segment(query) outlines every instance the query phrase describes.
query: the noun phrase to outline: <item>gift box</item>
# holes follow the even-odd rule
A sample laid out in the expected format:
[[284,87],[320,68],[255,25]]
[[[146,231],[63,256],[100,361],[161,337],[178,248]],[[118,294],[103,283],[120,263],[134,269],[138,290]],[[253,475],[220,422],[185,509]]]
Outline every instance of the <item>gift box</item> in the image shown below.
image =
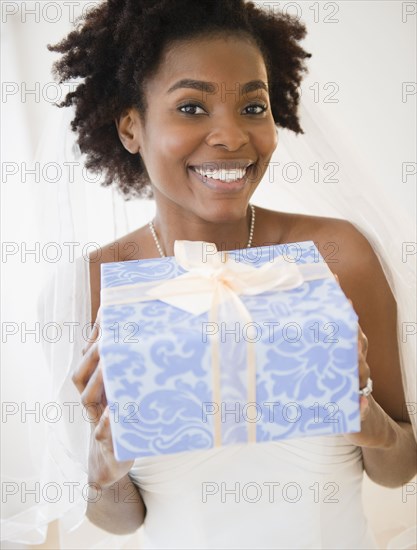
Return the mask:
[[206,449],[222,445],[274,441],[288,438],[356,432],[360,430],[357,335],[358,318],[313,242],[306,242],[218,252],[213,243],[176,241],[174,257],[101,264],[101,324],[100,353],[116,460]]

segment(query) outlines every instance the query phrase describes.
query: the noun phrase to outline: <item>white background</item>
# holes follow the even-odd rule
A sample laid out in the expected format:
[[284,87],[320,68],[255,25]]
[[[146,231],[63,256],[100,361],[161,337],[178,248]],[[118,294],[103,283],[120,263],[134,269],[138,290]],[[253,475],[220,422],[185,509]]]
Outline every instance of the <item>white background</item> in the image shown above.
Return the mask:
[[[403,96],[404,82],[415,89],[416,77],[416,24],[415,3],[398,1],[278,2],[258,1],[272,9],[282,8],[293,14],[300,14],[307,25],[309,34],[303,46],[313,54],[310,75],[303,86],[303,94],[313,94],[309,87],[318,82],[320,108],[339,127],[344,139],[349,141],[363,159],[383,192],[389,195],[393,211],[400,217],[406,212],[415,219],[416,197],[416,176],[402,180],[403,162],[415,162],[416,140],[416,95]],[[50,68],[55,55],[46,50],[46,44],[58,41],[71,27],[69,3],[40,2],[2,2],[2,164],[11,162],[33,164],[38,146],[48,120],[55,117],[58,112],[47,98],[55,99]],[[21,183],[21,174],[7,178],[2,172],[2,241],[23,240],[36,222],[33,218],[33,200],[48,200],[41,183],[35,184],[29,175],[26,184]],[[410,498],[406,507],[399,491],[382,490],[369,484],[367,507],[382,544],[392,535],[411,522],[413,502]],[[31,397],[31,378],[36,370],[30,346],[22,347],[14,343],[4,348],[2,378],[6,387],[2,396],[19,400]],[[31,300],[35,307],[27,272],[19,270],[17,264],[2,275],[5,300],[2,309],[2,319],[23,318]],[[9,464],[13,462],[16,473],[28,464],[24,452],[27,428],[15,422],[2,426],[4,435],[3,456]],[[96,208],[95,226],[92,235],[101,243],[109,241],[113,230],[106,221],[110,214],[110,201],[103,201],[102,209]],[[129,228],[121,227],[120,231],[132,230],[146,222],[152,216],[153,204],[146,203],[142,205],[132,205]],[[279,209],[279,194],[265,182],[254,202]],[[336,103],[325,103],[325,88],[327,83],[337,83]],[[73,533],[71,548],[82,548],[87,534],[84,527],[83,536]],[[88,2],[74,2],[74,11],[77,16]],[[95,197],[110,197],[110,190],[97,190]],[[33,269],[34,288],[42,273]],[[37,96],[26,92],[37,88]]]

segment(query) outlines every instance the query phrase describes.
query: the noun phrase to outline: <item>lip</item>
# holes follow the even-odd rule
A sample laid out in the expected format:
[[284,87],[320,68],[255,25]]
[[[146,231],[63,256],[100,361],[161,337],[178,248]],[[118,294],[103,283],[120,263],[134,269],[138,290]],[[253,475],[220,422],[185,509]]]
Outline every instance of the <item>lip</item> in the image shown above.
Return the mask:
[[211,190],[218,193],[237,193],[246,187],[249,178],[252,170],[252,165],[247,170],[245,176],[238,180],[228,183],[223,181],[210,178],[201,175],[195,171],[194,167],[189,167],[189,171],[206,187]]

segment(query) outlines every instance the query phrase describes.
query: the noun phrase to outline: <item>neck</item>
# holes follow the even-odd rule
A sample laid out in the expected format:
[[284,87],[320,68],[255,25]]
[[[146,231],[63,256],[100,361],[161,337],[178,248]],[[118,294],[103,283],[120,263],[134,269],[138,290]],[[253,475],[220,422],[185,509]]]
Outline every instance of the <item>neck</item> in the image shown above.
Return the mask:
[[218,250],[229,250],[247,248],[249,239],[252,215],[250,206],[246,204],[238,210],[236,208],[232,210],[223,205],[214,211],[206,211],[200,216],[195,213],[178,208],[160,208],[157,202],[157,210],[154,220],[154,225],[157,237],[163,252],[167,256],[173,256],[175,240],[204,241],[215,243]]

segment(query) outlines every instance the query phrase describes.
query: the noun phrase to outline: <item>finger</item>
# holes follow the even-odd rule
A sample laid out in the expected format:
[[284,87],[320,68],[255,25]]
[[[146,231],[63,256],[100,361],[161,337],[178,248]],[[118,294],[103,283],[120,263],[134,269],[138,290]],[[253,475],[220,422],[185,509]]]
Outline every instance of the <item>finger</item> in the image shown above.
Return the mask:
[[358,324],[358,361],[359,381],[359,385],[360,389],[366,386],[367,382],[370,377],[370,369],[366,359],[366,354],[363,353],[362,343],[360,341],[360,334],[361,330]]
[[98,346],[98,341],[90,347],[86,353],[78,366],[75,370],[72,376],[72,380],[75,385],[80,393],[83,392],[89,380],[93,374],[96,369],[100,359],[99,351]]
[[99,360],[97,367],[92,374],[83,392],[84,395],[88,397],[90,401],[100,402],[104,393],[104,386],[103,375],[102,364]]
[[106,449],[111,452],[114,452],[112,439],[111,435],[110,418],[110,414],[109,407],[106,407],[95,429],[94,434],[96,440],[103,444]]
[[360,413],[361,421],[364,421],[368,415],[370,411],[369,402],[368,398],[365,396],[360,396]]
[[369,343],[367,338],[359,324],[358,325],[358,346],[359,350],[363,355],[366,358],[368,350]]
[[95,342],[100,338],[101,334],[101,326],[100,309],[99,311],[96,320],[92,326],[92,330],[91,334],[87,337],[87,341],[86,345],[82,348],[82,354],[85,355]]
[[370,369],[367,363],[364,359],[359,359],[359,388],[362,389],[366,386],[370,377]]
[[105,394],[102,369],[100,363],[99,364],[88,382],[88,383],[81,395],[81,401],[86,409],[88,405],[101,406],[101,414],[107,404]]
[[88,402],[83,405],[85,412],[83,415],[85,419],[91,426],[94,430],[99,423],[104,413],[106,407],[100,402]]

